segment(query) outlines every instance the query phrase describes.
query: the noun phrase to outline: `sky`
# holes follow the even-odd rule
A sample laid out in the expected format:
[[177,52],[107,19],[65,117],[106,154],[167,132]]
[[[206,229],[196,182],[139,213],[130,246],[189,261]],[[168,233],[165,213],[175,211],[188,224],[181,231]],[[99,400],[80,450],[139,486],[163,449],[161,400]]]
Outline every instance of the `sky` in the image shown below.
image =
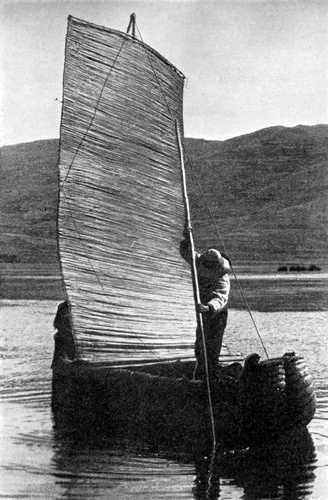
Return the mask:
[[36,0],[32,1],[0,0],[1,30],[0,102],[1,106],[0,136],[2,145],[59,137],[65,40],[68,14],[125,32],[132,12],[136,13],[138,26],[144,41],[153,47],[181,70],[186,76],[184,96],[184,118],[185,136],[217,140],[223,140],[274,125],[293,126],[300,124],[309,125],[328,122],[328,0],[212,0],[115,0],[89,0],[84,2],[71,0]]

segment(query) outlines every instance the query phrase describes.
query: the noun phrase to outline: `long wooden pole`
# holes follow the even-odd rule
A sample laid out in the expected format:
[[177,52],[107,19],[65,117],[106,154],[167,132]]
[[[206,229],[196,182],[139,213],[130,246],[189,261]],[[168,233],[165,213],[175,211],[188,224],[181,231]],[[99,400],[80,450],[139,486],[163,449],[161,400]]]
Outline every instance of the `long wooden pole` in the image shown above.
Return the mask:
[[182,185],[185,208],[187,228],[192,256],[192,277],[196,314],[197,324],[201,334],[203,347],[204,365],[205,369],[208,399],[213,441],[213,448],[216,448],[216,442],[215,423],[210,384],[208,366],[207,353],[202,314],[199,311],[198,306],[201,302],[200,297],[198,278],[196,260],[196,255],[193,236],[191,221],[190,208],[187,189],[185,167],[183,150],[179,125],[178,120],[175,120],[176,133],[178,145],[182,177]]

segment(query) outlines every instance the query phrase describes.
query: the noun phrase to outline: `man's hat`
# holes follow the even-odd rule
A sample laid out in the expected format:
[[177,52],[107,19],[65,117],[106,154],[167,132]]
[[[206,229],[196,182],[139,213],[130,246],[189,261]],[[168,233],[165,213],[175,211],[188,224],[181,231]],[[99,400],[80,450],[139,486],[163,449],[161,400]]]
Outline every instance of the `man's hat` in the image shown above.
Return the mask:
[[210,270],[211,269],[216,270],[214,269],[219,269],[224,272],[228,272],[231,270],[229,262],[226,258],[222,256],[220,252],[216,249],[210,248],[201,254],[199,258],[199,263]]

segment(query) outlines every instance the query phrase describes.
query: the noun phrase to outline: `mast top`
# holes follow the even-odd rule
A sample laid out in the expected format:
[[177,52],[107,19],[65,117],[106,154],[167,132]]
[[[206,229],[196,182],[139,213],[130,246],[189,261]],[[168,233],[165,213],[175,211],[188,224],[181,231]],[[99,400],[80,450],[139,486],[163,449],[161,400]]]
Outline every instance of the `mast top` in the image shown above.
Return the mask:
[[136,24],[136,15],[137,14],[133,13],[130,15],[130,19],[129,24],[127,30],[127,34],[129,34],[131,30],[131,33],[131,34],[133,38],[136,38],[135,30]]

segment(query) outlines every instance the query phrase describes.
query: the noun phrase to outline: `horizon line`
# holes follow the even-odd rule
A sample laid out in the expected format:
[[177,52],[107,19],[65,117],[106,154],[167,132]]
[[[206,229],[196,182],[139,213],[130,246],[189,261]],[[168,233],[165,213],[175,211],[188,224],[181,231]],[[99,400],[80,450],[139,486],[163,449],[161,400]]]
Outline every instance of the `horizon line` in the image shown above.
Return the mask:
[[[211,142],[223,142],[253,134],[265,130],[282,128],[285,129],[306,128],[317,127],[323,127],[328,126],[328,123],[300,124],[295,125],[291,126],[283,125],[273,125],[257,129],[237,135],[229,137],[222,139],[209,139],[204,137],[184,136],[184,139],[188,139],[201,140]],[[35,142],[54,140],[59,140],[60,138],[59,136],[57,137],[38,138],[26,141],[9,143],[3,144],[0,143],[0,148],[4,147],[17,146],[23,144],[27,144]]]

